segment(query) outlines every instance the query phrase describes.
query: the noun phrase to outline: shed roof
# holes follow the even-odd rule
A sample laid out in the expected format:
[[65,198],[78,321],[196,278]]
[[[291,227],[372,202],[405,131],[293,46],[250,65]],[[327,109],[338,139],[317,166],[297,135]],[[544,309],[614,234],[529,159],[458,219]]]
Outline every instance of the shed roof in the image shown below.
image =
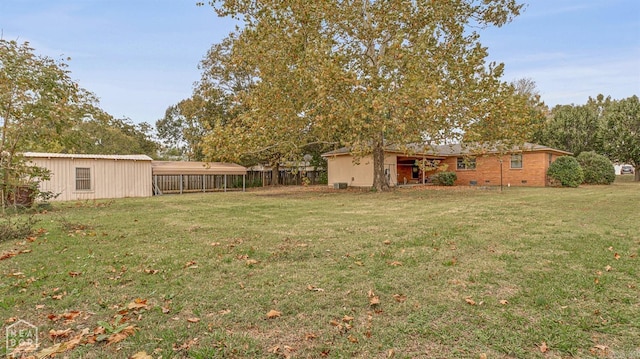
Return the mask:
[[231,175],[244,175],[248,172],[246,168],[237,164],[232,163],[212,162],[198,162],[176,161],[152,161],[152,175],[178,175],[182,174],[187,175],[222,175],[226,174]]
[[55,153],[26,152],[25,152],[21,155],[28,158],[56,158],[79,159],[91,159],[114,160],[119,160],[142,161],[152,161],[152,158],[146,155],[113,155],[91,154],[77,154]]

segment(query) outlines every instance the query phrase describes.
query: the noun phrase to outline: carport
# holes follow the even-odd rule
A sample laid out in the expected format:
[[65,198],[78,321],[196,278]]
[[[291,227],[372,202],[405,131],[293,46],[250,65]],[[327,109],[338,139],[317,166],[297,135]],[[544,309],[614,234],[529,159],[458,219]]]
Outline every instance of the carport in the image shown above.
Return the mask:
[[247,168],[233,163],[211,162],[160,161],[152,161],[153,191],[154,195],[168,194],[173,193],[178,194],[198,192],[208,192],[245,191]]

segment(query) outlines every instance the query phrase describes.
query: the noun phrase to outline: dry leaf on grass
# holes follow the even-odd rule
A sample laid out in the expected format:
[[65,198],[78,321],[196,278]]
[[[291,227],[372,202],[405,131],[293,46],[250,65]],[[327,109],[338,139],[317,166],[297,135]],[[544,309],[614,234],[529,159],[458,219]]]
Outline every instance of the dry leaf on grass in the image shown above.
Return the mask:
[[131,302],[127,305],[127,309],[131,310],[140,309],[149,309],[149,305],[147,303],[147,299],[136,298],[135,300]]
[[548,351],[549,349],[546,343],[547,342],[542,342],[538,347],[541,353],[544,353]]
[[507,305],[509,303],[508,301],[503,299],[504,300],[500,300],[499,303],[503,305]]
[[192,269],[193,268],[197,268],[196,261],[191,261],[187,262],[184,266],[184,268]]
[[153,357],[145,352],[146,351],[141,351],[143,352],[138,352],[128,358],[130,359],[153,359]]
[[67,273],[70,275],[68,276],[75,277],[82,275],[82,272],[71,271]]
[[55,330],[51,329],[49,332],[49,337],[53,340],[55,340],[59,338],[65,338],[67,337],[73,332],[71,328],[66,328],[68,329],[60,330]]
[[200,318],[192,317],[193,318],[188,318],[187,321],[191,323],[198,323],[200,320]]
[[273,319],[281,316],[282,314],[282,313],[276,310],[270,310],[266,315],[267,318],[269,319]]
[[121,341],[134,334],[137,329],[135,326],[131,325],[125,328],[119,332],[111,335],[106,340],[108,345],[120,342]]
[[475,306],[477,304],[471,297],[467,297],[466,299],[465,297],[465,302],[469,304],[470,305]]
[[389,262],[389,265],[392,266],[401,266],[403,265],[402,262],[397,261],[396,261]]
[[406,302],[407,298],[405,295],[399,294],[394,294],[393,296],[396,301],[400,303]]
[[321,288],[320,288],[310,285],[308,285],[307,288],[307,290],[311,291],[322,292],[325,290]]

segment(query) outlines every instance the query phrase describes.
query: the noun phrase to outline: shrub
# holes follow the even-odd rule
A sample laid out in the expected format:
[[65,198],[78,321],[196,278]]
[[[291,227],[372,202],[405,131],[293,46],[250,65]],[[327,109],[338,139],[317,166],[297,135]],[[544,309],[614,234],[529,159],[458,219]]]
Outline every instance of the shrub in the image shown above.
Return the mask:
[[584,176],[582,169],[576,158],[569,156],[563,156],[556,159],[549,167],[547,174],[551,179],[559,183],[564,187],[578,187],[583,182]]
[[453,186],[457,178],[457,176],[455,172],[438,172],[431,177],[432,182],[436,185],[447,186]]
[[0,242],[4,241],[17,240],[21,240],[27,237],[33,233],[33,227],[36,221],[33,217],[20,218],[19,216],[10,216],[8,215],[0,217]]
[[583,183],[590,184],[606,184],[608,185],[614,182],[615,178],[615,171],[612,163],[608,158],[595,152],[591,151],[589,152],[581,152],[576,158],[583,171],[584,177]]

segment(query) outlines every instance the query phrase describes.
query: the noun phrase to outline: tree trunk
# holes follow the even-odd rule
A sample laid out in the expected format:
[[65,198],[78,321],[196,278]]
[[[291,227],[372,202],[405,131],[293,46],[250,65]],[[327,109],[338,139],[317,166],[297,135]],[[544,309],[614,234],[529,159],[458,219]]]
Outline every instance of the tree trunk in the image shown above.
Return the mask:
[[278,186],[279,184],[279,161],[274,161],[272,164],[272,178],[271,185],[274,186]]
[[373,150],[373,169],[374,173],[373,184],[373,188],[377,191],[386,191],[390,189],[388,176],[385,172],[384,160],[385,160],[384,144],[381,137],[381,139],[374,141]]
[[639,182],[640,182],[640,165],[639,165],[634,168],[634,181]]

